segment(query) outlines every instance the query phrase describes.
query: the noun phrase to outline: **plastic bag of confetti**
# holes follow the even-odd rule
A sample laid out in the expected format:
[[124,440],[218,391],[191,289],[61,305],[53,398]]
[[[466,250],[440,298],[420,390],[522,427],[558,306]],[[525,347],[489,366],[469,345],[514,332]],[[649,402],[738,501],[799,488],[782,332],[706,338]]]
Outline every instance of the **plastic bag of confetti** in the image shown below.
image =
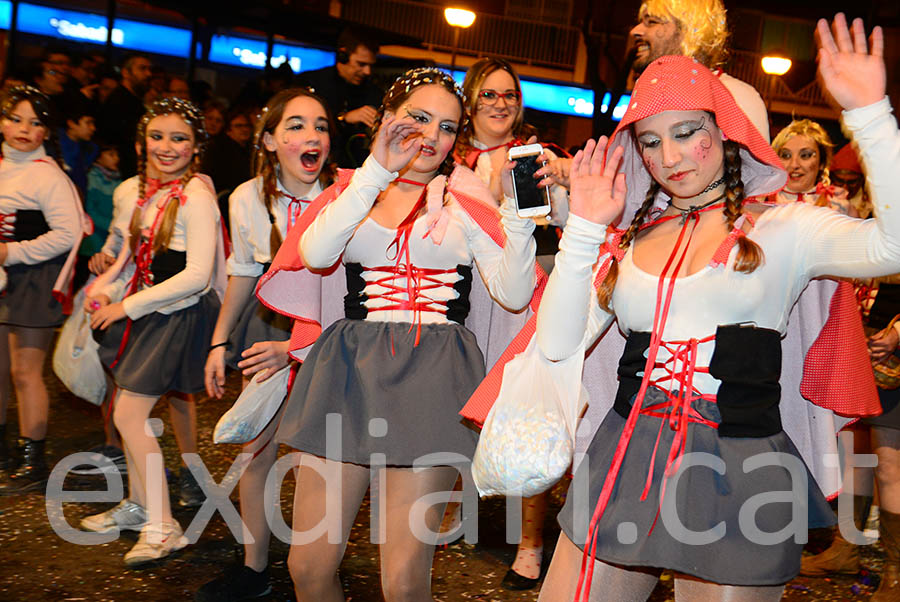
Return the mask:
[[580,384],[583,354],[577,353],[566,360],[553,363],[542,355],[533,337],[525,351],[516,356],[505,366],[500,392],[485,421],[476,450],[472,468],[475,485],[481,495],[532,496],[548,490],[563,476],[572,462],[577,421],[587,399],[587,393]]
[[75,395],[96,405],[101,405],[106,395],[106,379],[98,352],[98,345],[93,338],[90,323],[90,315],[83,310],[86,287],[80,290],[73,301],[74,310],[62,326],[52,358],[53,370],[62,383]]
[[259,383],[258,379],[264,372],[257,372],[230,409],[220,418],[214,430],[214,443],[246,443],[256,438],[270,422],[281,407],[288,392],[288,384],[290,376],[290,365],[281,369],[264,381]]

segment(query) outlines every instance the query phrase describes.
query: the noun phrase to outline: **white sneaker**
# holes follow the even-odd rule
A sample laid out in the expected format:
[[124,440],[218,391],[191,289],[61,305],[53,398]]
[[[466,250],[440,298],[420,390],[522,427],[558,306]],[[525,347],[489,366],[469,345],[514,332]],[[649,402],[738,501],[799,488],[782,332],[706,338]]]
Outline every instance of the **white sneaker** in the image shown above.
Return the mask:
[[124,557],[124,561],[127,566],[135,566],[161,559],[187,546],[189,542],[183,533],[179,524],[173,520],[173,522],[159,525],[147,525],[141,530],[138,542]]
[[127,530],[140,531],[147,523],[147,514],[143,507],[127,498],[114,507],[102,513],[83,518],[79,525],[82,530],[102,533],[106,533],[118,530]]

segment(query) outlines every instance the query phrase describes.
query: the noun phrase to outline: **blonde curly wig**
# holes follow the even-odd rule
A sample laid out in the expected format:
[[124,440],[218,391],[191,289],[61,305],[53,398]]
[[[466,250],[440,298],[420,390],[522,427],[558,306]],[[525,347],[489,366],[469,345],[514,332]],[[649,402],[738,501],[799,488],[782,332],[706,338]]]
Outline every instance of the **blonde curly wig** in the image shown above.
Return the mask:
[[725,8],[721,0],[645,0],[639,11],[639,20],[643,20],[648,15],[666,22],[674,21],[681,35],[681,44],[682,54],[693,58],[711,69],[721,66],[726,60],[726,43],[728,34]]

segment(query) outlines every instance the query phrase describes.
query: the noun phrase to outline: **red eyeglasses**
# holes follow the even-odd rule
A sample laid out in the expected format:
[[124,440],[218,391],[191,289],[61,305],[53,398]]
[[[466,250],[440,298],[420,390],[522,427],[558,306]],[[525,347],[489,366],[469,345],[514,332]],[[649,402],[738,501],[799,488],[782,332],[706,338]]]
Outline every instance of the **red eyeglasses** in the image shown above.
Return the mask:
[[479,100],[485,105],[493,107],[501,97],[507,105],[518,105],[521,100],[521,93],[514,90],[508,90],[504,92],[500,92],[490,89],[482,89],[478,95]]

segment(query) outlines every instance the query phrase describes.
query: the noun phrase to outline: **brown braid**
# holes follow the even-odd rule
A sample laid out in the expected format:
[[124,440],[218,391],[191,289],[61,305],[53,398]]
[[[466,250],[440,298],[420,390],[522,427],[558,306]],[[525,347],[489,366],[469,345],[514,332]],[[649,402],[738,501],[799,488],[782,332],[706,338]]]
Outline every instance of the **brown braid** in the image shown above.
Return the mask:
[[[742,161],[740,155],[740,146],[735,142],[728,140],[723,143],[725,180],[725,202],[724,215],[726,219],[726,232],[731,232],[737,219],[743,214],[743,204],[745,199],[743,183],[741,179],[741,171]],[[734,266],[735,271],[745,273],[752,273],[764,261],[764,254],[761,248],[754,242],[745,236],[737,238],[738,251]]]
[[[178,212],[181,205],[179,199],[171,198],[167,204],[157,232],[154,238],[152,253],[163,252],[167,250],[174,230]],[[133,253],[136,249],[141,235],[143,223],[143,213],[137,206],[132,216],[129,230],[131,238],[130,245]],[[189,167],[179,180],[178,184],[183,194],[189,182],[199,171],[200,160],[196,154]],[[146,188],[145,171],[139,167],[139,199],[143,197]],[[142,156],[138,158],[139,166],[145,161]]]
[[[140,233],[142,226],[142,210],[136,205],[133,211],[129,227],[130,237],[130,245],[132,253],[136,251],[140,238]],[[138,200],[144,199],[146,191],[146,154],[142,152],[138,154],[137,160],[138,184]]]
[[[171,114],[178,115],[191,129],[194,139],[194,154],[191,162],[179,181],[183,193],[189,181],[197,174],[208,139],[207,133],[203,124],[203,116],[197,107],[190,102],[177,98],[164,98],[156,101],[148,108],[137,125],[136,140],[138,147],[138,173],[139,181],[138,200],[143,199],[146,193],[147,169],[147,144],[146,139],[148,125],[154,118]],[[154,238],[153,253],[164,251],[168,248],[174,229],[180,202],[170,200],[166,207],[157,233]],[[143,212],[136,208],[132,216],[129,230],[131,236],[130,245],[133,253],[137,247],[141,236]]]
[[[623,235],[619,245],[621,249],[627,249],[636,235],[641,225],[649,214],[654,204],[655,199],[661,188],[659,183],[653,180],[646,195],[645,200],[634,216],[631,223]],[[606,276],[597,289],[599,305],[607,312],[611,312],[611,301],[618,274],[618,262],[613,258]]]
[[[262,181],[262,200],[271,223],[270,234],[270,256],[274,257],[283,242],[281,234],[276,225],[274,206],[280,194],[277,187],[278,179],[278,162],[277,153],[266,148],[263,139],[265,133],[274,134],[276,128],[282,120],[286,106],[293,99],[299,97],[308,97],[318,102],[324,110],[329,126],[329,136],[336,131],[330,110],[325,102],[310,88],[295,88],[284,89],[272,97],[264,108],[255,125],[254,141],[255,151],[253,158],[253,171]],[[336,176],[336,171],[330,157],[326,157],[324,165],[319,175],[319,181],[323,189],[328,187]]]

